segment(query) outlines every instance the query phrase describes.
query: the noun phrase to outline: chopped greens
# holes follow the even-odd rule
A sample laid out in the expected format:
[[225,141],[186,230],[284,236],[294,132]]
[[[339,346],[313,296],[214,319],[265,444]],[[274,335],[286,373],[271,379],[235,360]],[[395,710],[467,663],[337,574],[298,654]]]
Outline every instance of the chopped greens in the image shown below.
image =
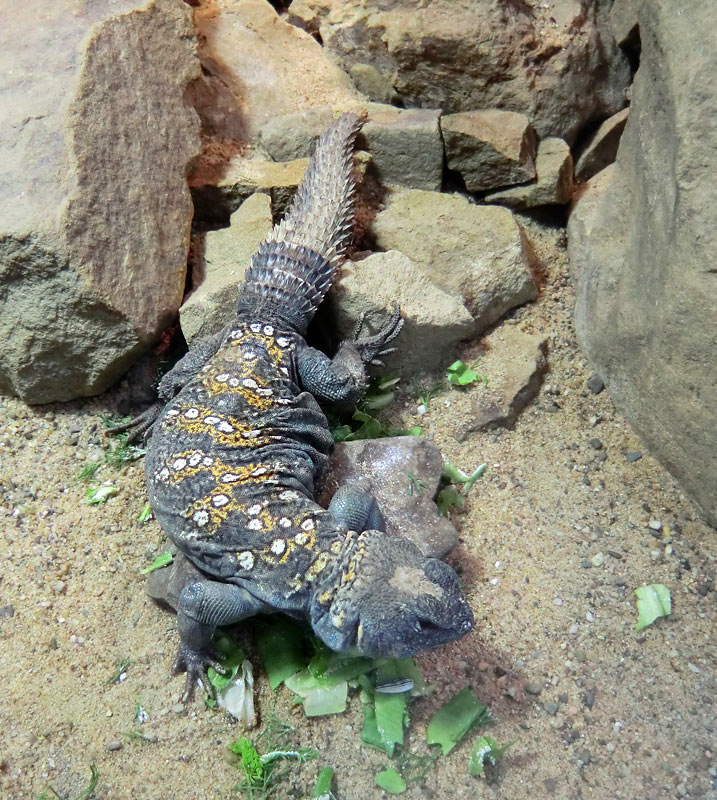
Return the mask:
[[466,386],[478,381],[482,381],[487,386],[487,378],[471,369],[462,360],[457,360],[447,368],[447,377],[450,384],[458,386]]
[[477,479],[481,477],[487,467],[486,463],[481,464],[470,475],[461,470],[445,459],[441,479],[443,484],[436,497],[436,503],[440,513],[444,516],[449,516],[450,511],[464,507],[465,499],[470,489]]
[[170,564],[173,559],[173,554],[170,552],[164,552],[156,557],[152,563],[140,571],[140,574],[148,574],[156,570],[164,567]]
[[112,485],[109,480],[101,485],[88,487],[85,493],[87,500],[89,504],[100,504],[106,502],[108,498],[118,494],[118,490],[116,486]]
[[470,689],[466,687],[437,711],[430,720],[427,730],[427,740],[429,744],[440,744],[444,756],[448,754],[472,729],[481,725],[491,724],[493,720],[490,710],[478,700]]
[[143,508],[139,516],[137,521],[142,523],[148,520],[152,517],[152,511],[151,506],[148,501]]
[[307,669],[306,669],[293,675],[284,681],[286,686],[302,698],[304,711],[307,716],[319,716],[344,712],[346,707],[348,691],[348,683],[344,680],[325,677],[316,677]]
[[396,770],[390,767],[388,767],[376,775],[375,780],[376,785],[383,789],[390,794],[400,794],[404,792],[407,787],[406,783]]
[[332,434],[335,442],[347,441],[409,435],[418,436],[422,435],[422,429],[417,426],[410,429],[397,428],[386,426],[373,416],[359,407],[353,412],[352,421],[359,425],[347,424],[332,428]]
[[299,626],[287,619],[278,617],[269,624],[257,625],[257,644],[272,690],[276,690],[279,685],[305,667],[304,645],[305,637],[304,632]]
[[652,624],[657,618],[671,615],[671,595],[669,589],[662,584],[652,584],[639,587],[634,591],[637,598],[638,621],[636,627],[636,632]]
[[206,692],[204,700],[207,705],[212,708],[220,707],[248,726],[254,725],[256,721],[254,707],[254,679],[251,664],[245,657],[243,652],[230,637],[220,633],[214,636],[215,646],[223,656],[222,664],[227,673],[221,675],[211,666],[207,672],[208,678],[216,694],[216,700]]
[[496,766],[510,745],[506,745],[500,746],[493,738],[486,736],[481,736],[476,742],[472,751],[469,763],[468,770],[469,774],[474,775],[483,776],[486,765]]
[[326,766],[320,771],[315,784],[312,797],[312,800],[328,800],[333,796],[331,792],[331,787],[334,775],[334,769],[330,766]]
[[119,662],[117,667],[111,678],[107,681],[107,685],[110,685],[120,680],[120,678],[126,670],[131,662],[131,658],[127,657],[128,658],[124,658]]
[[243,771],[246,778],[246,782],[250,785],[258,785],[264,776],[264,766],[254,745],[246,736],[241,736],[228,745],[228,749],[240,757],[239,766]]

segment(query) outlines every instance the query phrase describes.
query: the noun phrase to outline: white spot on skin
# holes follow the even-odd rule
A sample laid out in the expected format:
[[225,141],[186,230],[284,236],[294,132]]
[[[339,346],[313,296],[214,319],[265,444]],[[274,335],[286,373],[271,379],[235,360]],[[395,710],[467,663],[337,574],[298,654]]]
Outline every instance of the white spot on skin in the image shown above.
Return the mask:
[[261,324],[259,323],[253,323],[249,326],[251,331],[255,333],[259,333],[261,330]]
[[267,473],[267,469],[264,467],[259,467],[252,472],[251,475],[257,477],[263,475]]
[[199,415],[199,409],[193,407],[185,410],[184,416],[189,419],[196,419]]
[[309,541],[309,537],[305,532],[300,532],[294,537],[294,541],[298,544],[303,546]]
[[264,334],[271,336],[274,334],[274,330],[273,326],[269,325],[265,325],[263,329]]
[[199,510],[194,513],[193,519],[198,526],[203,526],[207,523],[209,519],[209,513],[205,510]]
[[258,388],[258,384],[257,383],[254,379],[250,378],[245,378],[242,382],[243,386],[247,388],[253,389],[257,389]]
[[236,378],[230,378],[228,381],[228,385],[232,387],[237,387],[239,384],[239,380]]
[[251,506],[247,509],[246,513],[251,516],[254,516],[260,513],[261,509],[261,505],[260,504],[256,504]]
[[271,548],[271,552],[278,556],[282,555],[286,549],[286,544],[285,540],[281,539],[277,539],[272,542]]
[[230,502],[230,497],[226,495],[222,494],[217,494],[212,499],[212,503],[215,507],[220,508],[224,506]]
[[257,358],[257,354],[255,351],[251,350],[246,350],[244,351],[243,352],[243,358],[248,361],[253,360]]
[[291,402],[291,398],[286,398],[280,397],[276,399],[276,403],[283,405],[289,405]]
[[174,409],[170,409],[167,413],[167,416],[174,417],[179,415],[179,411],[180,410],[172,408]]
[[287,367],[282,367],[284,366],[280,367],[280,372],[286,376],[288,377],[289,375],[289,371]]
[[242,331],[238,330],[233,330],[228,334],[230,338],[234,338],[234,339],[238,338],[242,335]]
[[284,348],[288,347],[290,344],[290,339],[286,337],[281,336],[276,339],[277,344],[281,347]]
[[403,565],[399,565],[395,570],[393,575],[389,581],[389,585],[412,597],[417,597],[423,594],[432,596],[440,600],[444,597],[445,593],[444,589],[438,584],[429,579],[420,568]]
[[282,527],[287,528],[291,527],[292,523],[290,519],[286,517],[282,517],[279,521],[279,525]]
[[182,470],[187,464],[187,460],[184,458],[177,458],[172,464],[172,468],[177,471]]
[[298,499],[299,495],[296,491],[290,490],[285,490],[279,494],[279,499],[284,500],[291,500]]
[[252,430],[250,431],[246,431],[242,433],[242,437],[247,439],[251,439],[255,438],[260,434],[260,430]]
[[214,459],[211,457],[204,457],[202,461],[203,465],[206,466],[210,466],[214,463]]
[[259,518],[253,518],[248,522],[246,527],[250,530],[261,530],[263,527],[263,521]]
[[253,554],[249,551],[244,551],[238,554],[238,559],[239,563],[242,568],[249,570],[254,566],[254,558]]
[[234,432],[234,428],[227,422],[222,420],[217,423],[215,427],[219,431],[225,433],[230,433]]
[[232,473],[226,473],[221,477],[222,482],[226,483],[230,483],[238,481],[242,477],[238,474]]
[[315,520],[310,518],[302,521],[301,527],[303,530],[308,531],[314,530],[315,526]]
[[219,382],[223,383],[227,381],[230,377],[228,373],[222,373],[216,376],[216,381]]
[[219,417],[213,416],[208,416],[204,418],[203,422],[206,424],[210,425],[214,425],[220,421]]
[[270,396],[273,394],[273,390],[269,388],[257,388],[256,390],[256,394],[262,396]]
[[166,480],[169,476],[169,470],[165,467],[160,471],[159,472],[157,477],[161,480]]
[[201,454],[197,453],[195,453],[190,457],[189,462],[188,462],[190,466],[195,467],[201,462],[202,458]]

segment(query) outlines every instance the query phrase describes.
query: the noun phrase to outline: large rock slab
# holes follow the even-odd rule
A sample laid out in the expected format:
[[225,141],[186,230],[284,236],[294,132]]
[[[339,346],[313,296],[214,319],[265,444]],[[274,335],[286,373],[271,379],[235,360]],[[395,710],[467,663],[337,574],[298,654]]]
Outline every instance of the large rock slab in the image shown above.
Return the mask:
[[503,187],[532,180],[536,175],[535,159],[537,139],[526,115],[495,109],[482,110],[446,115],[441,120],[441,128],[444,140],[447,166],[460,173],[469,192],[476,192]]
[[103,0],[83,6],[58,0],[50,4],[16,4],[4,14],[0,35],[0,338],[0,391],[16,393],[33,404],[100,393],[121,375],[140,352],[152,344],[175,315],[183,294],[192,209],[185,176],[188,162],[199,150],[197,117],[182,101],[187,84],[199,74],[190,8],[177,0]]
[[207,232],[203,236],[203,248],[198,241],[193,278],[200,278],[199,284],[180,308],[180,323],[183,334],[188,344],[218,331],[234,317],[237,299],[237,291],[251,258],[272,227],[271,201],[268,194],[256,193],[246,200],[232,217],[230,227]]
[[330,302],[338,306],[336,310],[339,330],[343,336],[349,336],[359,315],[365,311],[369,316],[369,321],[379,326],[399,303],[406,321],[400,335],[392,344],[397,350],[386,357],[386,365],[404,375],[433,371],[450,364],[451,352],[459,342],[471,336],[474,326],[471,316],[457,294],[446,292],[434,283],[420,267],[404,254],[396,251],[374,254],[358,262],[346,264],[341,278],[329,296]]
[[586,181],[615,161],[619,144],[629,113],[629,108],[625,108],[602,123],[586,143],[582,150],[575,169],[575,179],[581,182]]
[[697,0],[686,0],[678,6],[668,0],[642,4],[639,17],[642,57],[634,85],[631,109],[614,168],[599,173],[590,183],[571,216],[569,228],[569,254],[577,282],[576,328],[580,343],[604,381],[614,401],[648,446],[702,507],[711,523],[717,525],[717,272],[715,268],[717,188],[714,177],[717,166],[717,93],[713,79],[717,69],[717,7]]
[[446,292],[459,296],[474,319],[474,332],[478,333],[490,326],[511,308],[535,299],[537,291],[531,270],[532,252],[522,229],[508,209],[496,206],[481,206],[470,203],[465,197],[417,190],[392,192],[386,208],[377,215],[373,227],[377,245],[382,248],[398,250],[408,256],[423,273]]
[[[293,0],[289,10],[294,21],[320,33],[324,46],[373,100],[384,101],[394,88],[396,98],[406,107],[442,108],[447,113],[497,107],[526,114],[541,137],[558,136],[571,143],[579,130],[591,120],[607,117],[624,106],[624,91],[631,77],[626,57],[615,44],[607,21],[611,0],[522,0],[518,2],[475,2],[467,0],[433,0],[429,2],[381,2],[374,0]],[[366,70],[356,73],[361,64],[372,68],[373,81],[363,80]]]

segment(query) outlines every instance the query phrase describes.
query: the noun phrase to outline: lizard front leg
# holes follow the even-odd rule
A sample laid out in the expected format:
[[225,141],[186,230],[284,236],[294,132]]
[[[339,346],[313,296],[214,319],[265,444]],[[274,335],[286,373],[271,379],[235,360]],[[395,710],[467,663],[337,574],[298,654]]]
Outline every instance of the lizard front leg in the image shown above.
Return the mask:
[[329,504],[328,510],[339,524],[359,533],[369,530],[385,531],[385,520],[376,500],[372,495],[353,484],[343,484],[337,490]]
[[322,352],[308,346],[301,349],[298,354],[297,365],[302,386],[318,400],[338,404],[354,404],[364,395],[368,382],[366,371],[367,364],[382,365],[379,356],[387,354],[393,350],[389,345],[400,333],[403,323],[398,305],[387,323],[375,334],[362,336],[362,330],[365,319],[365,314],[360,315],[355,328],[352,337],[341,344],[335,356],[331,359]]
[[182,702],[187,702],[193,695],[198,678],[205,690],[211,693],[212,689],[206,670],[211,666],[220,673],[224,671],[220,661],[221,657],[211,641],[216,627],[234,624],[246,618],[270,609],[244,589],[234,585],[202,579],[189,584],[182,590],[178,601],[177,616],[180,644],[172,668],[175,673],[186,672],[187,676]]

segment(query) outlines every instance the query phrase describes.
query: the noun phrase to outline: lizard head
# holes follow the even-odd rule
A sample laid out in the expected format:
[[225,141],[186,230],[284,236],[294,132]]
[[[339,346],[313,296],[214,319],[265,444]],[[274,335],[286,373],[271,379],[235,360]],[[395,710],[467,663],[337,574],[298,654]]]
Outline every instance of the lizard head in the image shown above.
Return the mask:
[[331,648],[338,651],[351,651],[371,657],[406,657],[459,638],[473,629],[473,615],[454,570],[439,559],[425,557],[413,543],[403,537],[387,535],[376,530],[359,534],[339,569],[333,572],[333,586],[318,586],[310,607],[311,625],[317,635]]

